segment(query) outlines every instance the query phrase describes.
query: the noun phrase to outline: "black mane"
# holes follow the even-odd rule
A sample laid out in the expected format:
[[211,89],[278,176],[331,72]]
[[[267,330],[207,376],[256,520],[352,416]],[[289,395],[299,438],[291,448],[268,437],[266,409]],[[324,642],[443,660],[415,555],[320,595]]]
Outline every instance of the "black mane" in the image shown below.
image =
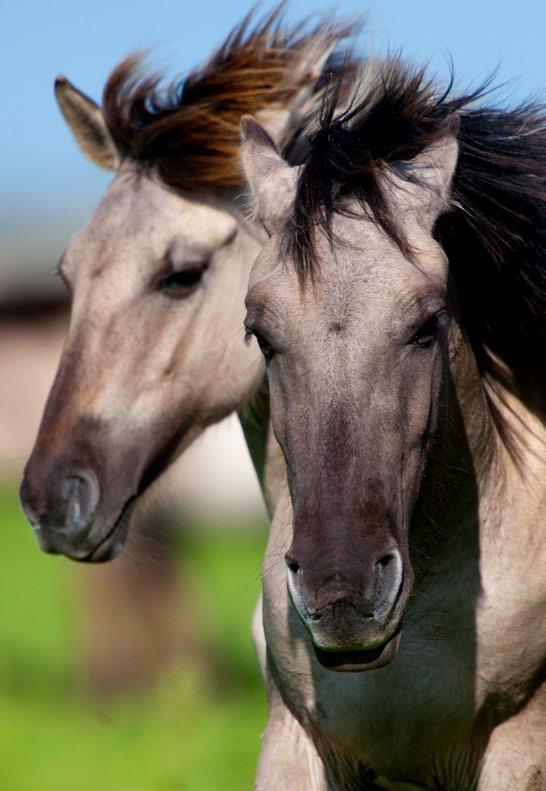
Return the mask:
[[537,361],[543,360],[546,346],[546,113],[544,105],[534,101],[512,108],[479,106],[490,89],[489,84],[464,96],[452,96],[452,86],[440,94],[423,70],[411,70],[399,58],[376,68],[348,109],[340,110],[337,96],[345,90],[344,83],[330,93],[317,131],[311,134],[307,159],[300,175],[293,213],[287,222],[285,239],[288,253],[303,280],[319,272],[314,243],[317,225],[332,239],[332,216],[348,212],[346,199],[356,200],[359,211],[377,223],[408,256],[412,254],[382,192],[380,174],[387,166],[409,181],[415,178],[407,163],[424,149],[444,136],[452,124],[454,113],[460,117],[458,165],[453,179],[451,209],[438,219],[434,233],[448,257],[465,328],[481,369],[511,387],[530,384],[525,380],[531,368],[537,376]]

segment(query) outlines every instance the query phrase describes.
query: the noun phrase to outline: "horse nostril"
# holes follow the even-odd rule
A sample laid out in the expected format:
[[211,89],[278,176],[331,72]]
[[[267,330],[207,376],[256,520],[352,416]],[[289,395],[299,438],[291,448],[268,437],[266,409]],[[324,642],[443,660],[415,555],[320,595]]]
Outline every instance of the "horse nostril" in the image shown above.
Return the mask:
[[26,469],[20,486],[19,495],[21,504],[26,517],[32,526],[39,525],[38,507],[36,493],[31,485],[29,476]]
[[295,559],[287,553],[285,556],[285,561],[288,568],[293,574],[297,574],[299,570],[299,565]]
[[67,503],[64,527],[64,532],[72,536],[86,529],[97,507],[99,496],[98,484],[94,478],[84,472],[66,479],[63,488],[63,498]]
[[376,571],[375,590],[374,616],[377,622],[386,619],[389,615],[395,603],[403,582],[403,566],[402,557],[400,553],[397,549],[393,549],[379,558],[375,565]]
[[386,567],[395,560],[395,556],[391,551],[383,556],[377,561],[376,565],[384,569]]

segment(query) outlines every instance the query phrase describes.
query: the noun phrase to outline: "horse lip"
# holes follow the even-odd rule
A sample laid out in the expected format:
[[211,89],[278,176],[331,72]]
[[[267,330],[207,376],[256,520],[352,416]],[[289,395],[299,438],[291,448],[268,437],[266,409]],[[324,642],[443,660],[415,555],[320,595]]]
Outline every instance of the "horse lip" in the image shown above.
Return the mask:
[[98,563],[105,562],[114,558],[118,555],[124,544],[127,534],[131,515],[137,500],[137,495],[132,495],[126,502],[112,527],[107,534],[93,550],[83,557],[75,559],[81,562]]
[[396,630],[381,644],[370,649],[356,650],[335,650],[322,648],[313,642],[314,651],[318,661],[325,669],[337,672],[362,672],[382,667],[393,661],[397,653],[400,640],[401,628],[401,623]]

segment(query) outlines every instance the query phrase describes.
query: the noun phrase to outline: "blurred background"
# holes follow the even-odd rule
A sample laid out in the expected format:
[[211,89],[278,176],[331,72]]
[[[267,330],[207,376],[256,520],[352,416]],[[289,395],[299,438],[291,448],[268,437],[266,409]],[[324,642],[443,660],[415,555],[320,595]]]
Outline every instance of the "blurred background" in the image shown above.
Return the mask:
[[[53,272],[67,240],[88,218],[111,177],[88,163],[75,146],[55,104],[52,89],[55,76],[62,73],[96,100],[113,65],[129,51],[145,48],[169,76],[183,75],[203,60],[250,7],[246,2],[168,0],[154,3],[137,0],[79,2],[4,0],[0,9],[0,64],[3,82],[0,134],[0,645],[0,788],[9,791],[153,791],[166,788],[202,791],[250,788],[266,713],[265,700],[250,639],[250,620],[259,589],[260,562],[266,539],[266,516],[235,418],[211,429],[170,473],[160,507],[151,514],[144,559],[129,553],[106,568],[88,568],[40,554],[17,505],[17,486],[59,358],[68,316],[67,294]],[[447,75],[451,57],[459,86],[478,82],[497,68],[503,96],[520,100],[543,89],[546,6],[542,0],[434,2],[430,0],[377,0],[367,3],[345,0],[338,4],[340,14],[368,14],[366,49],[377,54],[399,49],[418,63],[429,62],[436,73]],[[286,10],[291,22],[332,7],[328,3],[294,0]]]

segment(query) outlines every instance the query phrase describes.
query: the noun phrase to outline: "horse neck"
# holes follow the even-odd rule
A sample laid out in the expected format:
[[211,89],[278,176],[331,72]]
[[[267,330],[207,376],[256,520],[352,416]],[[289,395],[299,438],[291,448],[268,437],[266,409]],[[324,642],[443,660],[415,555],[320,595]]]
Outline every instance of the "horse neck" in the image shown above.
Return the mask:
[[453,564],[470,562],[478,564],[484,546],[494,546],[503,535],[511,539],[514,531],[527,532],[540,529],[540,511],[543,506],[543,486],[540,482],[540,469],[544,470],[546,441],[544,428],[532,407],[498,384],[493,389],[481,377],[470,345],[462,339],[450,364],[450,375],[447,384],[445,416],[432,452],[420,497],[415,509],[410,537],[417,578],[426,576],[449,556]]
[[[277,503],[284,489],[286,480],[286,469],[283,454],[274,436],[271,426],[267,380],[265,375],[257,390],[250,394],[248,400],[240,406],[237,412],[247,447],[254,467],[269,516],[272,519]],[[264,231],[261,225],[250,219],[251,209],[247,194],[228,193],[228,198],[231,202],[232,210],[240,223],[244,223],[248,231],[258,239],[263,239]]]
[[272,519],[278,502],[287,486],[286,477],[286,463],[281,448],[274,435],[270,420],[269,397],[267,380],[264,376],[261,386],[255,394],[243,408],[239,410],[238,415],[245,439],[264,499],[269,517]]

